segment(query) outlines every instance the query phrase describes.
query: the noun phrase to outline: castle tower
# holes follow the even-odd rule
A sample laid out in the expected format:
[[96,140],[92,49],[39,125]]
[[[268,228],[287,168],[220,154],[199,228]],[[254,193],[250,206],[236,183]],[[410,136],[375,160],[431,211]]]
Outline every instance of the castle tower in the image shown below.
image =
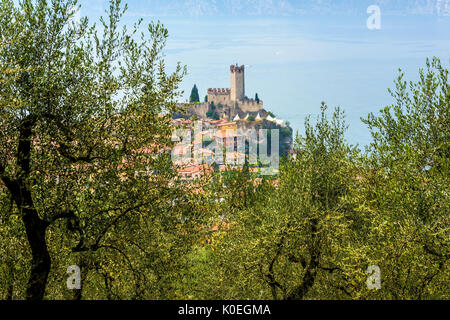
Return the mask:
[[230,67],[231,87],[230,85],[231,93],[231,101],[240,101],[244,100],[245,94],[245,87],[244,72],[245,66],[243,65],[239,67],[238,65],[231,65]]

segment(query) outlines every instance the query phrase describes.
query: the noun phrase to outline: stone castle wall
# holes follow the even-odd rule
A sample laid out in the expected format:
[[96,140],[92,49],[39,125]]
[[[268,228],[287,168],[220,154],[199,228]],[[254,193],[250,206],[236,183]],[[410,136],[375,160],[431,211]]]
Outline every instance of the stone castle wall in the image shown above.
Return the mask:
[[258,104],[258,102],[252,99],[245,99],[242,101],[238,101],[237,103],[239,108],[244,112],[258,112],[263,110],[263,102],[261,99]]
[[200,118],[207,119],[207,112],[214,111],[222,118],[229,120],[233,119],[237,115],[243,116],[243,114],[250,113],[254,114],[258,112],[263,112],[263,103],[261,100],[258,104],[255,100],[245,100],[230,104],[226,104],[222,103],[220,105],[215,103],[214,101],[215,107],[213,111],[211,107],[211,103],[197,103],[192,105],[189,109],[189,115],[195,115]]
[[[240,113],[254,113],[263,111],[263,101],[256,102],[255,100],[246,98],[245,95],[245,66],[231,65],[230,68],[231,88],[227,89],[222,88],[216,89],[212,88],[208,89],[208,102],[195,104],[190,107],[189,112],[191,115],[195,115],[201,118],[207,118],[206,114],[208,111],[214,111],[222,118],[227,119],[231,119]],[[212,105],[213,102],[216,108],[213,110]]]
[[197,117],[202,118],[206,119],[207,117],[206,113],[209,111],[209,103],[196,103],[189,108],[189,114],[199,116]]
[[225,105],[231,105],[231,90],[229,89],[208,89],[208,102],[213,103],[217,106],[218,105],[220,104]]

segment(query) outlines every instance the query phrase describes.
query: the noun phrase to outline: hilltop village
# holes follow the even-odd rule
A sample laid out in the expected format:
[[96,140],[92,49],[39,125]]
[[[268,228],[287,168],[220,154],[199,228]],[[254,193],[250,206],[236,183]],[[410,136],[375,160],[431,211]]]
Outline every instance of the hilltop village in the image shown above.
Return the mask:
[[[218,164],[214,161],[216,154],[211,147],[216,144],[225,145],[231,141],[233,145],[232,152],[227,152],[222,156],[228,160],[233,159],[241,163],[248,157],[248,146],[249,140],[247,136],[243,137],[242,133],[253,129],[257,130],[262,129],[277,129],[279,133],[279,156],[286,156],[290,153],[292,146],[292,129],[282,120],[277,119],[273,113],[266,111],[263,107],[263,102],[256,94],[255,99],[249,99],[245,94],[245,66],[230,65],[230,88],[209,88],[204,102],[192,101],[183,105],[187,111],[186,114],[175,113],[172,120],[174,127],[189,129],[193,134],[188,144],[178,144],[172,151],[172,157],[183,179],[192,180],[199,177],[206,172],[211,172],[215,170],[226,171],[228,167],[224,164]],[[238,150],[237,143],[238,139],[245,139],[247,150]],[[262,173],[259,167],[254,165],[251,171],[255,173]],[[192,153],[192,157],[181,156]],[[200,123],[202,128],[195,128]]]

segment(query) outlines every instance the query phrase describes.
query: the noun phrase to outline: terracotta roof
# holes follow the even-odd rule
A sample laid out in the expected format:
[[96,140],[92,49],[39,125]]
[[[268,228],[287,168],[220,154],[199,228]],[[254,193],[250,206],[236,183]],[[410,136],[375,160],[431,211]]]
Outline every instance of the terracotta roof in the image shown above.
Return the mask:
[[224,122],[226,123],[221,123],[216,126],[218,127],[226,126],[237,125],[236,122]]

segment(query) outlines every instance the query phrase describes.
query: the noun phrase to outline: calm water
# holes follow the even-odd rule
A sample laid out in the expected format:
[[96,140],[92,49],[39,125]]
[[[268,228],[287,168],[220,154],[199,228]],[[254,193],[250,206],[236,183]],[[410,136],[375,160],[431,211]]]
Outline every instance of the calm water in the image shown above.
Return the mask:
[[321,101],[325,101],[331,108],[338,105],[345,109],[350,127],[347,136],[350,142],[365,145],[370,141],[369,132],[359,119],[371,112],[375,112],[393,102],[386,89],[392,87],[399,68],[403,69],[410,80],[416,80],[419,68],[424,66],[427,57],[439,56],[447,66],[450,56],[450,18],[398,17],[383,17],[381,31],[371,31],[366,29],[364,17],[324,18],[280,18],[276,19],[220,18],[162,19],[172,34],[168,43],[167,58],[170,65],[178,61],[188,65],[189,74],[183,84],[186,99],[194,83],[199,87],[201,95],[206,94],[207,87],[229,87],[229,65],[237,62],[246,65],[246,94],[252,98],[256,91],[265,104],[265,108],[275,113],[278,117],[289,121],[294,129],[302,132],[305,116],[309,114],[317,114]]
[[[265,17],[263,13],[256,17],[230,16],[226,17],[212,13],[202,17],[187,11],[186,16],[175,10],[183,8],[182,1],[172,0],[168,2],[159,1],[129,1],[129,11],[123,22],[130,25],[141,16],[146,24],[153,20],[160,20],[169,28],[170,37],[167,44],[166,57],[168,67],[173,69],[178,60],[188,66],[189,73],[182,86],[186,93],[181,100],[187,99],[194,82],[199,87],[200,95],[204,96],[208,87],[229,87],[229,64],[246,64],[246,95],[253,98],[256,92],[264,102],[266,109],[275,113],[277,117],[289,121],[294,130],[302,132],[305,115],[318,113],[321,101],[325,101],[330,107],[341,106],[346,112],[350,127],[347,136],[351,143],[364,145],[371,141],[369,133],[359,119],[393,102],[386,89],[392,87],[398,68],[403,68],[409,80],[416,80],[419,68],[424,66],[427,57],[438,56],[448,67],[450,56],[450,16],[419,14],[409,14],[419,10],[410,6],[406,12],[401,11],[413,2],[378,1],[382,7],[382,19],[381,30],[373,31],[366,29],[368,14],[364,12],[366,5],[359,1],[321,2],[335,4],[334,14],[311,15],[307,13],[288,17]],[[106,7],[104,1],[88,1],[82,13],[95,20]],[[199,8],[206,8],[201,0],[190,2],[199,4]],[[387,9],[382,3],[390,4],[388,14],[383,14]],[[177,12],[178,16],[171,16],[171,12]]]

